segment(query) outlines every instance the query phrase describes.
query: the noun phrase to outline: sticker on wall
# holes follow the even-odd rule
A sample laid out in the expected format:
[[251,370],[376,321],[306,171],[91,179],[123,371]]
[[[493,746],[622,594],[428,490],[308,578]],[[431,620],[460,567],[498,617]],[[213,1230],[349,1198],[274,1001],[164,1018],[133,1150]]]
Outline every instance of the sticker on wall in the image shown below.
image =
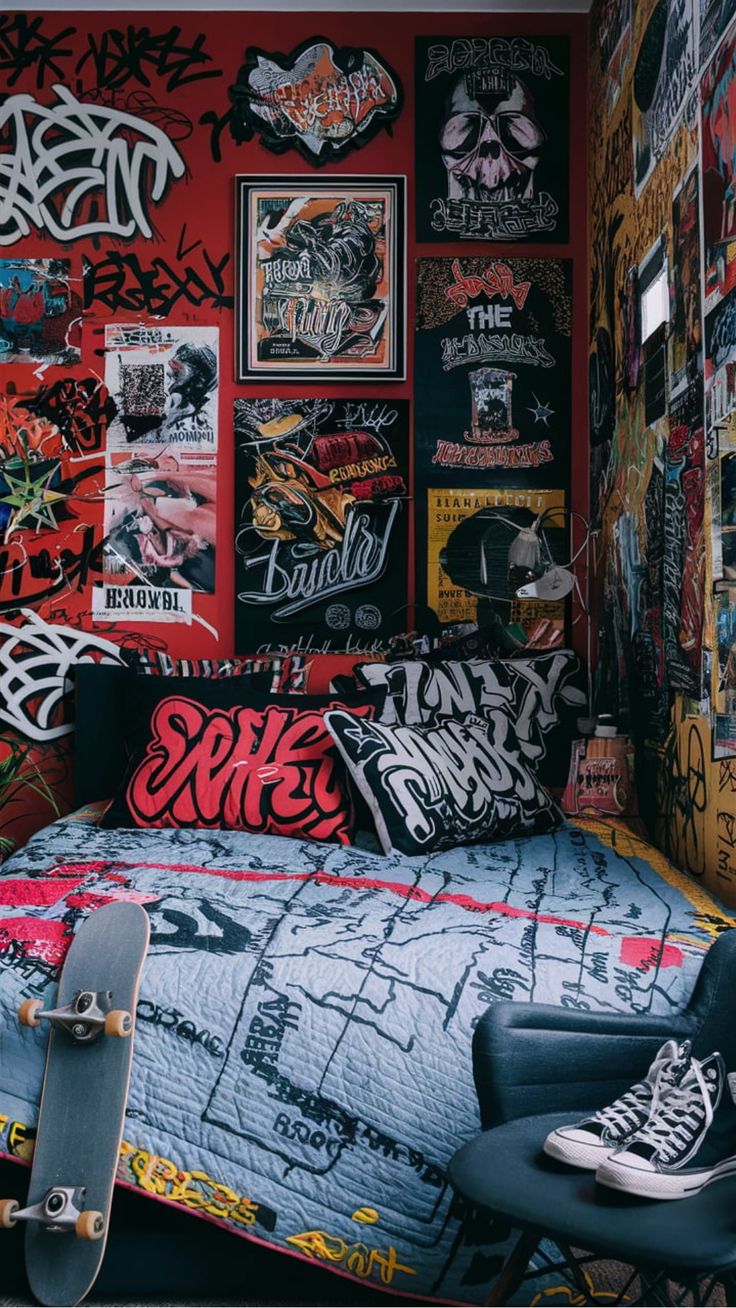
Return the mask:
[[82,300],[79,291],[79,281],[72,280],[70,260],[62,258],[49,259],[0,259],[0,364],[39,363],[50,365],[66,365],[80,362]]
[[570,460],[570,395],[572,307],[572,265],[568,260],[460,258],[425,258],[417,261],[417,319],[415,361],[415,438],[417,475],[426,483],[444,478],[456,483],[461,469],[467,484],[530,485],[568,484]]
[[713,751],[716,758],[736,755],[736,588],[725,587],[716,594],[716,627],[718,670],[713,746]]
[[[108,432],[105,496],[105,531],[102,557],[104,584],[93,594],[93,610],[97,620],[192,621],[191,592],[213,594],[215,587],[216,539],[216,464],[218,404],[218,329],[213,327],[178,327],[108,324],[105,329],[105,378],[117,410]],[[175,599],[170,592],[185,591]]]
[[736,409],[736,284],[707,315],[705,321],[705,379],[706,419],[709,429],[720,424]]
[[706,586],[706,554],[704,528],[705,458],[702,406],[698,405],[693,414],[690,393],[686,390],[678,401],[670,401],[670,430],[665,463],[662,627],[667,678],[671,689],[697,699],[701,697],[701,656]]
[[495,489],[473,488],[467,484],[463,487],[430,487],[426,493],[427,528],[425,569],[418,568],[420,588],[424,584],[427,604],[433,609],[442,624],[465,622],[487,623],[490,613],[499,614],[505,625],[516,625],[519,644],[530,643],[552,647],[564,641],[564,602],[513,599],[509,580],[508,549],[521,527],[530,527],[537,516],[544,515],[543,530],[551,546],[565,543],[566,533],[561,513],[566,503],[563,490]]
[[690,389],[697,393],[694,407],[702,409],[702,340],[700,264],[699,183],[698,169],[694,168],[675,193],[672,206],[672,287],[669,347],[670,351],[669,384],[670,402]]
[[567,37],[455,37],[419,37],[416,41],[416,144],[417,240],[426,242],[471,240],[563,242],[569,238],[569,41]]
[[384,646],[388,635],[406,626],[407,558],[408,400],[236,400],[234,409],[236,452],[236,651],[285,648],[368,651]]
[[337,176],[265,178],[239,176],[237,180],[239,291],[236,331],[238,381],[267,376],[284,379],[313,378],[320,383],[355,379],[370,380],[401,379],[404,375],[404,213],[405,181],[404,177],[341,177]]
[[[70,593],[81,590],[97,560],[96,543],[103,486],[104,463],[86,455],[80,458],[72,434],[80,430],[74,418],[75,379],[63,378],[59,382],[14,393],[15,382],[7,381],[7,392],[0,397],[0,613],[7,614],[38,606],[65,592]],[[63,390],[72,407],[56,404]],[[99,403],[91,399],[90,409],[100,417]],[[50,410],[60,419],[58,426],[48,415]]]
[[707,313],[736,286],[736,208],[733,197],[736,184],[736,138],[733,125],[736,120],[736,34],[720,46],[703,76],[701,84],[702,130],[703,230],[705,263],[704,270],[704,295]]
[[620,95],[624,76],[629,63],[631,52],[632,0],[603,0],[598,10],[598,45],[605,98],[605,107],[609,114],[613,111]]
[[704,63],[709,59],[717,43],[725,32],[731,21],[736,15],[736,0],[699,0],[700,6],[699,41],[699,65],[702,69]]
[[672,139],[696,76],[695,27],[692,0],[655,0],[639,40],[633,74],[632,97],[632,131],[634,158],[634,191],[638,196]]
[[366,144],[382,129],[388,129],[401,111],[403,99],[402,85],[381,54],[369,49],[335,46],[326,38],[311,37],[288,54],[269,53],[253,45],[247,48],[245,62],[230,93],[233,106],[229,127],[236,142],[250,141],[256,135],[262,144],[277,154],[294,147],[314,167],[333,162]]
[[116,323],[105,326],[105,382],[116,406],[116,415],[108,430],[107,450],[128,450],[139,445],[164,445],[192,451],[215,453],[217,447],[218,383],[218,329],[214,327],[176,327],[145,325],[121,325]]
[[[105,589],[95,595],[95,617],[113,620],[191,621],[191,594],[175,602],[162,593],[169,588],[212,594],[215,588],[216,538],[216,465],[187,451],[143,447],[134,454],[115,452],[108,455],[105,491],[105,533],[102,557]],[[129,589],[129,594],[110,598],[109,589],[115,586]],[[148,588],[150,593],[142,597],[141,588]]]

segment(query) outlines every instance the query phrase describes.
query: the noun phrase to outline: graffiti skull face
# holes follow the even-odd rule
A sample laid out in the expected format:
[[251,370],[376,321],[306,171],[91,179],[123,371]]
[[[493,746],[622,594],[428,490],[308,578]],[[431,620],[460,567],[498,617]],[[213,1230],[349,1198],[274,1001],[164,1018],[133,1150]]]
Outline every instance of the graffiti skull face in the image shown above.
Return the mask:
[[475,90],[464,75],[458,78],[446,105],[439,137],[441,153],[448,178],[448,198],[480,201],[531,198],[534,192],[534,174],[546,136],[533,116],[533,99],[522,82],[499,70],[498,74],[488,79],[491,89]]

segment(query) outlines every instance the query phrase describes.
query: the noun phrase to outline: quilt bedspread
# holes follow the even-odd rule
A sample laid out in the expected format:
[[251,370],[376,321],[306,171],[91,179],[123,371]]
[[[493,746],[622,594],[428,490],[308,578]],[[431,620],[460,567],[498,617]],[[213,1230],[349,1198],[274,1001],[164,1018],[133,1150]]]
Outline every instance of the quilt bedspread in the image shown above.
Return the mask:
[[101,831],[87,812],[48,826],[0,869],[0,1154],[28,1159],[42,1080],[46,1032],[19,1028],[14,1015],[21,1000],[31,995],[53,1004],[58,967],[75,928],[85,915],[109,899],[134,898],[151,914],[151,945],[142,980],[132,1082],[119,1168],[120,1182],[222,1223],[232,1230],[398,1293],[461,1302],[482,1302],[492,1250],[460,1238],[461,1209],[444,1182],[447,1159],[479,1127],[471,1064],[471,1032],[486,1007],[501,998],[598,1009],[663,1013],[687,1000],[709,943],[734,921],[717,902],[630,834],[583,823],[540,837],[454,850],[424,858],[387,857],[358,849],[217,831]]

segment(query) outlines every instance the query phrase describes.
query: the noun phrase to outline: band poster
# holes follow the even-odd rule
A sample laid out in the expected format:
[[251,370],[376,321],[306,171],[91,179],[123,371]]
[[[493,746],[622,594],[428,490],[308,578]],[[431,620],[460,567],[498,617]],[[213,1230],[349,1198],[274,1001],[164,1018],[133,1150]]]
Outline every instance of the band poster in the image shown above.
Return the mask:
[[457,482],[458,471],[483,485],[568,485],[570,463],[572,278],[570,260],[458,258],[418,259],[415,369],[417,473],[426,480]]
[[276,650],[372,652],[385,646],[388,636],[406,627],[408,518],[407,511],[409,403],[403,400],[260,399],[235,401],[236,483],[236,651]]

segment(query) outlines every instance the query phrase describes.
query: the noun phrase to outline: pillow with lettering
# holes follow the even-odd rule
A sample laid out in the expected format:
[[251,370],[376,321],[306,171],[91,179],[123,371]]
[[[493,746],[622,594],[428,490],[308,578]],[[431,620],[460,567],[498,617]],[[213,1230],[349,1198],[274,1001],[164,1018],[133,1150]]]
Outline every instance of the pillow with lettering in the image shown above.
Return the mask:
[[581,685],[582,668],[576,654],[567,650],[535,653],[512,659],[473,659],[433,665],[422,660],[404,660],[393,663],[365,663],[356,667],[356,677],[365,686],[386,691],[386,700],[379,720],[386,724],[426,725],[496,709],[504,711],[512,720],[525,759],[535,765],[544,784],[564,786],[567,778],[571,742],[576,734],[576,718],[585,711],[586,697]]
[[432,726],[385,725],[338,709],[326,714],[325,721],[355,783],[369,806],[384,854],[395,850],[408,855],[424,855],[446,848],[480,841],[487,842],[552,830],[561,823],[560,811],[528,765],[509,717],[497,708],[479,716],[466,715],[462,720],[447,720]]
[[125,688],[125,719],[130,761],[126,776],[103,820],[103,827],[222,828],[348,844],[355,830],[355,806],[345,767],[324,722],[326,712],[337,707],[350,710],[357,719],[374,714],[383,697],[363,693],[348,697],[272,696],[238,693],[236,678],[201,682],[196,696],[188,692],[185,678],[176,679],[176,690],[168,690],[167,679],[134,678]]

